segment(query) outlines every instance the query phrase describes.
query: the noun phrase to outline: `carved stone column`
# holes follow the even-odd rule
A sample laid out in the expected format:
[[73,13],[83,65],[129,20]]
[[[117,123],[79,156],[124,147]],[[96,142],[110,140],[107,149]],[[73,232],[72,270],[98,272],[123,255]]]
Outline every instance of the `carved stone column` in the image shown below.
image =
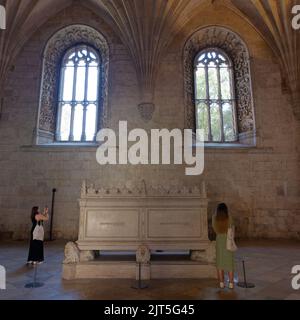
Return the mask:
[[147,245],[142,245],[140,246],[139,246],[136,252],[136,260],[137,264],[136,273],[136,280],[138,280],[139,276],[139,264],[141,264],[141,280],[149,280],[150,278],[150,265],[151,253]]

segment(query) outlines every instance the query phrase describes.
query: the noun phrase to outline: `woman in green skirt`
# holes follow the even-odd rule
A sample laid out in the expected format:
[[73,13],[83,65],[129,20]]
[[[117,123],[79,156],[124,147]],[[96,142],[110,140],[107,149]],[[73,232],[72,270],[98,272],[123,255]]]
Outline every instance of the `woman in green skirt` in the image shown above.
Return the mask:
[[226,204],[222,203],[218,205],[215,215],[213,216],[212,223],[213,228],[216,234],[216,264],[219,282],[220,282],[220,288],[225,288],[224,279],[224,272],[228,272],[229,278],[229,288],[232,289],[234,288],[234,253],[226,249],[227,237],[227,232],[229,227],[234,225],[231,217],[228,213],[228,209]]

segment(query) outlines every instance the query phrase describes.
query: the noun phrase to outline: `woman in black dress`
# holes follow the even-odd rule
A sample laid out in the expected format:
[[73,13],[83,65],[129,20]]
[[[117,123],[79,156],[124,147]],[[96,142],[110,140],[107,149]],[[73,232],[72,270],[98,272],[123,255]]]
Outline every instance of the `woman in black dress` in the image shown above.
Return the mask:
[[32,208],[31,219],[32,223],[31,236],[29,252],[27,264],[33,264],[42,263],[44,260],[44,254],[43,241],[39,240],[33,240],[33,232],[37,224],[42,225],[43,225],[43,221],[47,221],[49,219],[48,212],[48,208],[45,208],[43,214],[39,213],[38,207],[34,207]]

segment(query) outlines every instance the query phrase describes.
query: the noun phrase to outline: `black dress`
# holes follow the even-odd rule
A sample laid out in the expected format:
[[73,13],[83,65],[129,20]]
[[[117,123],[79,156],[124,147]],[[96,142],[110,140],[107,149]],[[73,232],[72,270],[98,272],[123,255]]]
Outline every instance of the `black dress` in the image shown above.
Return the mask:
[[41,221],[37,222],[34,217],[34,219],[32,219],[32,224],[31,235],[29,251],[28,260],[26,261],[31,262],[29,261],[36,262],[40,262],[44,261],[44,254],[43,241],[37,240],[33,240],[33,232],[37,224],[41,225],[44,223]]

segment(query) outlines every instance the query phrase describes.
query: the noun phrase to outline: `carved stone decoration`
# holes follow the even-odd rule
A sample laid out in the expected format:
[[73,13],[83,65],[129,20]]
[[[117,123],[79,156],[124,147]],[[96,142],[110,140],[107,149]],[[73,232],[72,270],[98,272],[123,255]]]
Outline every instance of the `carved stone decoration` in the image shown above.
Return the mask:
[[201,251],[197,250],[193,251],[191,251],[191,255],[190,257],[192,261],[197,261],[209,263],[215,263],[216,259],[216,254],[215,241],[211,241],[206,249]]
[[65,254],[65,258],[63,262],[65,264],[70,264],[79,262],[80,258],[80,253],[79,249],[76,244],[77,243],[72,242],[68,242],[65,247],[64,254]]
[[87,194],[91,194],[90,195],[96,194],[96,190],[94,184],[92,184],[88,186],[87,189]]
[[[292,8],[297,1],[281,1],[280,5],[276,5],[276,1],[251,1],[252,5],[248,5],[247,1],[236,0],[231,1],[240,11],[242,15],[250,20],[252,24],[259,28],[264,38],[265,38],[277,57],[280,64],[283,84],[283,93],[288,93],[291,99],[289,102],[292,106],[294,113],[296,119],[300,120],[300,101],[299,97],[300,91],[300,55],[299,51],[300,45],[300,32],[289,26],[291,26],[294,14]],[[260,24],[256,23],[259,21],[263,22]]]
[[95,259],[95,255],[94,251],[88,250],[82,250],[84,251],[80,251],[80,262],[84,262],[93,261]]
[[139,246],[136,252],[136,262],[139,263],[144,264],[148,264],[150,262],[151,254],[149,249],[148,246],[144,245],[140,245],[142,246]]
[[200,185],[191,186],[177,185],[152,185],[146,186],[146,184],[141,182],[131,183],[127,182],[125,186],[111,187],[97,187],[93,184],[87,185],[86,181],[84,180],[81,187],[81,198],[83,199],[89,197],[114,197],[116,196],[121,197],[142,196],[165,197],[167,196],[172,197],[184,196],[185,197],[198,197],[205,198],[207,197],[205,181],[202,181]]
[[155,111],[155,105],[152,103],[142,103],[138,105],[138,109],[140,114],[142,118],[145,122],[149,122],[152,119],[154,111]]
[[191,10],[195,10],[195,1],[189,0],[170,0],[166,1],[158,0],[133,0],[127,1],[109,0],[98,1],[99,5],[103,7],[107,14],[116,24],[116,28],[122,41],[130,53],[136,70],[141,98],[141,102],[153,103],[156,81],[162,59],[169,45],[185,23],[188,16]]
[[206,258],[206,254],[205,250],[193,250],[192,252],[191,250],[191,255],[190,257],[192,261],[200,261],[204,262]]
[[81,188],[81,197],[84,197],[86,195],[87,191],[87,189],[86,180],[83,180]]
[[107,126],[108,116],[108,81],[109,59],[109,48],[106,39],[96,30],[91,27],[84,25],[71,25],[62,29],[53,35],[48,42],[43,54],[43,71],[40,102],[38,124],[38,131],[45,133],[45,131],[54,135],[56,123],[57,101],[56,101],[59,89],[59,74],[60,70],[59,65],[62,58],[66,50],[79,43],[85,43],[92,46],[98,51],[101,61],[99,96],[99,113],[98,126],[99,128]]
[[199,52],[207,48],[218,48],[223,50],[231,59],[233,63],[235,90],[238,133],[245,133],[255,130],[252,91],[250,69],[250,61],[247,47],[241,38],[235,33],[225,28],[217,26],[212,26],[201,29],[194,33],[186,43],[184,49],[184,75],[185,95],[186,117],[186,127],[192,129],[196,127],[195,122],[195,108],[194,85],[194,59]]

